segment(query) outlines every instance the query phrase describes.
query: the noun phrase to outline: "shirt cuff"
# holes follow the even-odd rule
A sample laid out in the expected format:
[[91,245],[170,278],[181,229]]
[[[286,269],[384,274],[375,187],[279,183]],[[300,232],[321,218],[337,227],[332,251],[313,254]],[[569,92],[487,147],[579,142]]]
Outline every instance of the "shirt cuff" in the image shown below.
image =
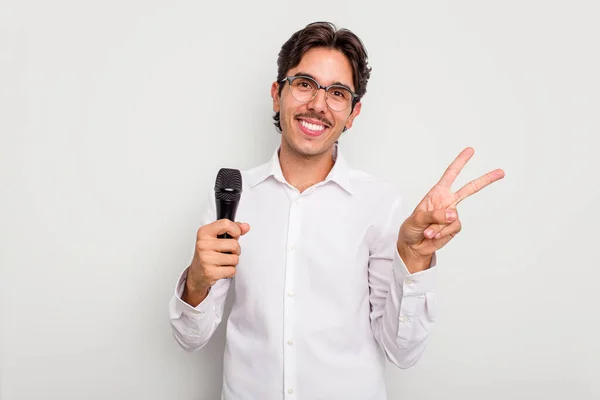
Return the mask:
[[182,273],[176,285],[174,298],[175,302],[175,308],[179,315],[183,314],[187,315],[200,316],[206,315],[213,307],[213,296],[211,296],[211,290],[206,297],[201,303],[194,307],[182,300],[182,296],[185,286],[187,278],[189,267],[182,272]]
[[437,253],[433,254],[430,265],[428,269],[411,274],[396,249],[393,264],[393,270],[398,284],[403,288],[402,292],[404,296],[419,296],[434,291],[435,285],[435,279],[437,271],[436,265],[437,263]]

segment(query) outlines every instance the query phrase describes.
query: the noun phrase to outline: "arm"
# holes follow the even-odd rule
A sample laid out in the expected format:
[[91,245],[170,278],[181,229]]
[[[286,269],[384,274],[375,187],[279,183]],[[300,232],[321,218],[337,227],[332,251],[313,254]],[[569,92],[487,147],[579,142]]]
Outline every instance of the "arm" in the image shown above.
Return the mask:
[[398,231],[401,223],[401,201],[398,197],[392,208],[391,213],[381,227],[372,246],[368,269],[371,310],[370,316],[372,330],[375,338],[384,351],[389,361],[400,368],[408,368],[414,365],[423,354],[434,322],[436,301],[434,286],[436,255],[431,258],[430,268],[411,274],[399,254],[397,248]]
[[410,216],[401,222],[400,200],[397,199],[386,222],[372,248],[369,269],[370,298],[372,307],[371,318],[373,333],[392,363],[403,368],[411,367],[423,354],[434,321],[436,300],[434,289],[434,276],[436,272],[436,252],[453,239],[463,228],[456,208],[459,203],[494,182],[504,178],[504,171],[500,169],[494,170],[466,184],[456,192],[452,191],[451,187],[460,172],[475,152],[469,146],[450,164],[441,178],[420,202]]
[[[192,264],[183,271],[177,281],[174,292],[169,303],[169,314],[171,327],[175,338],[181,347],[187,351],[192,351],[200,349],[206,345],[222,321],[225,303],[231,279],[217,279],[212,286],[207,282],[200,286],[192,284],[192,280],[188,280],[188,274],[193,266],[200,267],[197,241]],[[214,222],[216,217],[216,211],[214,195],[211,190],[208,206],[202,216],[201,225],[204,227]],[[216,237],[216,231],[208,235]],[[213,271],[217,270],[213,266]]]

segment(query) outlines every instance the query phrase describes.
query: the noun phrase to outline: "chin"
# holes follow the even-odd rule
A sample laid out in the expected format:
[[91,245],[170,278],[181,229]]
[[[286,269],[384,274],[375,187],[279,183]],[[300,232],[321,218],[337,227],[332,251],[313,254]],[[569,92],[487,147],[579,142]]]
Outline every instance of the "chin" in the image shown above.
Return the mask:
[[291,140],[288,140],[288,143],[293,150],[299,154],[303,156],[316,156],[324,153],[330,150],[334,143],[329,141],[324,138],[322,138],[326,140],[318,140],[310,139],[308,140],[299,135],[295,135]]

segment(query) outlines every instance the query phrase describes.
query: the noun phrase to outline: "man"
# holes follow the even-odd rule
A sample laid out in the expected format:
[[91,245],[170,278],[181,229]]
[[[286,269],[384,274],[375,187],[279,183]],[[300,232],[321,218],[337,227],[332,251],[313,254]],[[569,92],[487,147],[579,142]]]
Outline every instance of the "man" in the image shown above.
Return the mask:
[[[433,323],[435,306],[434,283],[436,253],[462,229],[455,206],[463,199],[504,176],[503,170],[494,170],[453,193],[450,186],[473,153],[470,147],[463,151],[409,216],[404,215],[399,194],[389,185],[348,166],[337,144],[342,132],[350,128],[360,112],[370,73],[366,52],[359,38],[347,30],[337,30],[329,23],[313,23],[292,35],[279,51],[278,76],[271,89],[275,124],[281,134],[281,142],[269,162],[243,173],[244,186],[237,217],[241,222],[216,220],[214,197],[198,231],[194,258],[179,279],[169,308],[174,337],[189,352],[204,347],[222,320],[225,299],[231,286],[235,296],[227,327],[222,399],[235,399],[386,399],[384,368],[386,359],[402,369],[412,366],[423,354]],[[232,239],[217,239],[217,235],[228,232]]]

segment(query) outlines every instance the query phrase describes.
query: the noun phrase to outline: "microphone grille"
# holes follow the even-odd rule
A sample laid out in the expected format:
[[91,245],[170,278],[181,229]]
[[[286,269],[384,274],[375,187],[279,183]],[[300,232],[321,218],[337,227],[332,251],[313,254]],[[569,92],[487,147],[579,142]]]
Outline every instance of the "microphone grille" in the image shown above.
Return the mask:
[[241,172],[237,169],[225,168],[221,168],[217,175],[214,188],[216,197],[218,200],[231,201],[239,201],[241,196],[242,188],[242,179]]

